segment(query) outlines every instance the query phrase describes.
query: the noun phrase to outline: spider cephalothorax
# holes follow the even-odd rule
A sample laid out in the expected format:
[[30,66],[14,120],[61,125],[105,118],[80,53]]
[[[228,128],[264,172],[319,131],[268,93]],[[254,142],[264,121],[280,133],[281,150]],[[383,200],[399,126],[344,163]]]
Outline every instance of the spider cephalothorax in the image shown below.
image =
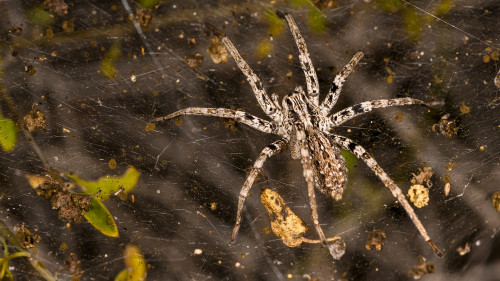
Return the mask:
[[[347,170],[344,159],[338,147],[332,144],[328,138],[319,129],[322,124],[326,123],[325,118],[322,114],[318,106],[308,100],[302,88],[299,85],[293,92],[283,99],[283,110],[285,117],[285,122],[290,124],[286,128],[293,159],[301,159],[301,147],[307,148],[308,154],[312,157],[311,162],[314,173],[314,179],[315,185],[322,193],[331,197],[337,200],[341,199],[347,179]],[[303,146],[298,140],[297,134],[305,135],[305,139],[302,140]]]
[[221,32],[213,29],[227,49],[247,79],[261,108],[273,121],[268,121],[242,111],[223,108],[203,108],[195,107],[183,109],[165,116],[151,120],[154,122],[169,119],[183,115],[199,115],[229,118],[263,132],[278,135],[280,139],[265,147],[259,155],[247,176],[239,195],[235,227],[232,234],[232,242],[236,238],[241,222],[241,216],[245,200],[258,174],[266,160],[282,151],[288,144],[293,159],[300,159],[303,167],[303,175],[306,181],[313,223],[323,245],[327,245],[333,258],[339,258],[338,249],[328,243],[319,222],[314,188],[315,186],[323,193],[337,200],[341,200],[347,178],[347,167],[339,148],[349,151],[364,162],[379,178],[403,207],[421,234],[439,257],[443,255],[430,238],[414,211],[399,188],[365,149],[348,138],[334,134],[332,129],[357,116],[377,108],[408,105],[422,105],[429,106],[437,104],[410,98],[383,99],[363,102],[333,114],[329,114],[339,96],[346,78],[363,56],[362,52],[357,53],[333,80],[331,87],[322,103],[319,102],[319,82],[303,37],[291,15],[285,14],[285,18],[299,50],[299,58],[306,80],[306,92],[299,86],[284,98],[281,106],[277,94],[269,96],[266,92],[261,81],[241,56],[230,40]]

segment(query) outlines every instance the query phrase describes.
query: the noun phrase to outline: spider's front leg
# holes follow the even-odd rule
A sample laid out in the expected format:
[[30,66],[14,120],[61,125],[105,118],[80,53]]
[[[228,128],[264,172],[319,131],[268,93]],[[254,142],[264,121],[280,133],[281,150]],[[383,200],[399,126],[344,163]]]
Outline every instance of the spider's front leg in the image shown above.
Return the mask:
[[366,101],[344,109],[328,117],[330,127],[327,130],[340,125],[360,115],[368,112],[378,108],[384,108],[397,106],[414,105],[421,105],[430,107],[435,106],[439,106],[443,105],[443,101],[431,102],[425,102],[414,98],[404,97],[406,98],[382,99],[378,100]]
[[288,141],[285,139],[281,139],[274,142],[263,149],[256,160],[250,172],[246,178],[245,182],[239,194],[238,206],[236,220],[231,239],[231,243],[235,241],[239,228],[240,228],[242,211],[243,209],[245,200],[258,174],[261,170],[264,163],[268,158],[273,156],[279,153],[285,148]]
[[419,231],[421,235],[439,257],[444,256],[431,239],[418,217],[400,189],[378,164],[374,158],[361,146],[349,139],[345,137],[331,134],[333,135],[330,135],[335,143],[342,147],[342,148],[351,152],[358,158],[364,161],[369,168],[373,171],[396,198],[403,207],[414,224]]
[[290,14],[285,14],[284,16],[289,26],[289,28],[293,36],[299,51],[299,60],[306,79],[307,91],[308,97],[312,100],[314,104],[319,105],[319,85],[318,78],[311,59],[304,39],[299,30],[293,18]]
[[216,35],[218,36],[235,61],[237,65],[246,77],[262,110],[272,119],[277,123],[280,123],[283,119],[282,113],[273,102],[266,92],[263,86],[262,82],[242,57],[236,48],[231,41],[225,34],[218,30],[213,27],[211,27]]
[[330,111],[336,103],[339,97],[344,83],[346,79],[354,69],[354,68],[364,55],[363,52],[357,52],[354,56],[343,68],[336,76],[333,81],[329,92],[323,101],[320,107],[322,113],[326,116]]
[[157,122],[174,118],[179,116],[190,115],[212,116],[216,117],[232,119],[238,122],[249,126],[260,131],[267,133],[275,133],[279,128],[273,123],[257,117],[251,114],[242,111],[223,108],[208,108],[192,107],[179,110],[166,116],[156,118],[151,120],[150,122]]

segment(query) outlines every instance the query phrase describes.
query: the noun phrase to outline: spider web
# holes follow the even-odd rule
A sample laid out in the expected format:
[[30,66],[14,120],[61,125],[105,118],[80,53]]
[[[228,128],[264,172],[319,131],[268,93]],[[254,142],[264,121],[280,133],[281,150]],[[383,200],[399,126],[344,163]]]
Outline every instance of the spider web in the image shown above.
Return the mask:
[[[58,13],[52,5],[63,1],[0,1],[2,64],[1,82],[21,114],[27,114],[34,104],[47,115],[47,128],[32,134],[46,161],[58,169],[72,172],[86,179],[121,174],[131,165],[142,173],[132,201],[115,198],[105,203],[118,225],[119,238],[105,237],[87,222],[68,225],[57,218],[57,212],[27,184],[23,174],[44,174],[43,166],[29,142],[21,135],[14,151],[0,154],[1,219],[10,227],[23,224],[41,236],[36,256],[52,273],[64,266],[67,252],[77,253],[84,280],[111,280],[124,268],[123,251],[127,243],[139,246],[148,264],[148,280],[335,280],[411,280],[410,270],[418,264],[418,255],[435,265],[436,272],[422,277],[428,280],[498,280],[500,220],[491,200],[500,179],[498,86],[493,82],[499,70],[499,1],[313,1],[317,7],[306,1],[245,2],[241,1],[157,1],[147,25],[129,20],[129,13],[137,14],[138,3],[125,1],[110,3],[99,1],[70,1],[66,12]],[[153,131],[145,130],[149,120],[191,106],[236,108],[266,119],[244,77],[230,57],[227,63],[215,64],[207,51],[214,36],[206,26],[207,22],[225,32],[264,84],[268,93],[276,93],[282,98],[297,85],[305,85],[295,44],[287,28],[274,34],[268,14],[278,9],[292,13],[308,45],[324,97],[336,72],[360,49],[366,54],[347,81],[334,112],[363,101],[385,98],[411,97],[429,101],[444,101],[444,106],[431,108],[410,107],[376,110],[334,130],[365,147],[406,194],[413,174],[426,165],[434,170],[429,205],[415,211],[445,257],[437,258],[384,185],[363,162],[348,158],[349,178],[343,199],[337,202],[317,192],[319,218],[327,237],[342,236],[348,247],[341,261],[333,261],[326,248],[307,243],[295,248],[289,248],[269,230],[269,217],[259,198],[260,189],[270,188],[278,192],[297,215],[309,226],[307,238],[316,239],[300,161],[292,160],[288,150],[267,161],[246,202],[242,226],[236,242],[229,244],[236,212],[238,194],[246,175],[262,148],[278,138],[220,118],[193,116],[158,123]],[[24,259],[15,259],[9,264],[16,280],[42,280]],[[387,237],[382,251],[366,250],[367,231],[382,229]],[[431,129],[447,113],[459,129],[450,139]],[[321,32],[314,32],[314,14],[326,22]],[[450,175],[451,194],[444,196],[444,176]],[[1,99],[1,114],[11,118],[7,104]],[[50,19],[39,19],[37,10],[50,11]],[[471,251],[461,256],[456,249],[470,244]],[[58,273],[60,280],[72,280],[66,269]],[[110,66],[116,75],[106,78],[103,74],[105,68]],[[121,54],[105,65],[112,49]],[[117,160],[116,170],[107,167],[111,158]],[[60,250],[62,243],[68,244],[68,251]],[[447,163],[457,164],[448,172]],[[263,43],[273,47],[266,53]],[[449,2],[450,10],[441,10]],[[46,30],[53,30],[51,39]]]

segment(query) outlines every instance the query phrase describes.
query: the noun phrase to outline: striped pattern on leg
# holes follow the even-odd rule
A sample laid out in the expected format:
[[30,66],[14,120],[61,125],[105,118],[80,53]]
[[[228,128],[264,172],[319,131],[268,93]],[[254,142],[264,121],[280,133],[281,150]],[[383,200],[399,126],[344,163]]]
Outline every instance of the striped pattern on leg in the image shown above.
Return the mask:
[[290,30],[293,36],[299,51],[299,60],[306,79],[308,97],[313,100],[314,104],[319,105],[319,84],[318,80],[317,75],[312,62],[304,39],[299,30],[293,18],[290,14],[285,14],[285,18],[288,24]]
[[328,117],[331,123],[330,126],[335,127],[362,114],[363,114],[378,108],[384,108],[396,106],[413,105],[419,105],[430,106],[434,105],[423,101],[417,99],[409,98],[396,98],[394,99],[385,99],[369,101],[363,102],[350,107],[344,109]]
[[254,182],[262,168],[263,165],[266,160],[282,151],[286,146],[287,142],[285,139],[281,139],[274,142],[263,149],[256,160],[250,172],[247,176],[244,184],[239,194],[238,206],[235,225],[233,231],[232,235],[231,242],[234,242],[238,233],[241,223],[241,217],[244,204],[246,198]]
[[335,135],[331,135],[333,141],[345,149],[353,153],[358,158],[364,161],[369,168],[372,169],[379,178],[403,207],[414,224],[419,231],[421,235],[439,257],[442,257],[443,255],[431,239],[425,228],[420,221],[410,204],[405,197],[401,190],[379,165],[373,157],[361,146],[346,137]]
[[342,69],[336,76],[333,81],[330,90],[320,107],[323,114],[326,116],[330,111],[336,103],[338,99],[342,89],[344,83],[346,79],[352,72],[354,68],[364,55],[363,52],[357,52],[354,56]]
[[185,115],[195,115],[210,116],[233,119],[235,121],[249,126],[265,133],[275,133],[276,127],[273,123],[242,111],[223,108],[208,108],[192,107],[180,110],[163,117],[159,117],[151,120],[151,122],[157,122]]
[[220,39],[233,58],[240,69],[246,77],[251,87],[262,110],[276,122],[278,123],[283,119],[282,112],[278,110],[266,92],[261,81],[246,62],[241,56],[233,44],[227,36],[218,30],[214,30],[215,33]]

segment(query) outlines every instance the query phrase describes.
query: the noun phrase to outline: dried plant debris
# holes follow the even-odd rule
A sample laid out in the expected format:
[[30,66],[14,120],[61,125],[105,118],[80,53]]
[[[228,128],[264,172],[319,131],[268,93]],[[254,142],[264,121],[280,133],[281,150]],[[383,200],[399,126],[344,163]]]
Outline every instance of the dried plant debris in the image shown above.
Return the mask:
[[499,211],[500,213],[500,191],[498,191],[494,193],[492,197],[492,201],[493,205],[498,213]]
[[470,252],[471,249],[469,243],[467,242],[464,247],[459,247],[456,249],[460,256],[462,256]]
[[137,7],[135,13],[136,11],[136,15],[135,17],[137,22],[143,27],[144,27],[148,26],[151,21],[152,17],[152,9],[148,8]]
[[494,83],[497,88],[500,88],[500,69],[499,71],[496,75],[494,79]]
[[[303,236],[308,229],[306,225],[286,204],[281,196],[276,192],[269,189],[265,189],[261,191],[261,202],[268,211],[271,221],[271,226],[273,233],[282,239],[283,243],[289,247],[299,247],[303,242],[308,243],[320,243],[320,240],[311,240]],[[340,259],[345,252],[345,244],[339,236],[326,239],[329,243],[328,247],[330,252],[335,259]]]
[[441,134],[446,137],[450,138],[454,136],[458,133],[458,129],[459,129],[456,124],[456,120],[450,120],[448,119],[450,115],[451,114],[447,114],[443,116],[442,116],[439,122],[435,124],[432,126],[432,130],[436,133]]
[[427,262],[425,258],[419,255],[418,260],[418,265],[414,266],[409,272],[410,275],[415,279],[420,279],[420,277],[426,274],[435,273],[436,269],[433,263]]
[[[412,203],[417,207],[420,208],[427,205],[429,200],[429,192],[428,188],[429,188],[432,187],[432,183],[431,178],[434,173],[433,168],[426,166],[422,168],[418,168],[418,174],[412,173],[413,177],[411,180],[412,185],[408,191],[407,195]],[[424,185],[424,184],[428,187],[427,189]]]
[[447,182],[446,184],[445,182],[444,189],[444,194],[446,197],[450,195],[449,194],[451,190],[451,186],[449,182]]
[[432,187],[432,183],[431,178],[434,173],[433,169],[432,168],[428,166],[424,166],[423,168],[419,168],[418,170],[418,174],[416,174],[412,173],[413,178],[411,179],[411,183],[415,185],[416,184],[422,185],[425,184],[428,188]]
[[225,63],[229,60],[229,55],[227,49],[223,46],[218,38],[210,38],[211,42],[211,44],[207,50],[208,54],[209,54],[211,59],[215,64]]
[[264,189],[261,193],[261,202],[268,211],[271,221],[271,227],[275,235],[281,238],[284,244],[290,247],[298,247],[302,242],[302,238],[308,228],[305,224],[286,204],[281,196],[277,193],[269,189]]
[[49,11],[58,15],[62,15],[67,14],[68,5],[63,1],[65,0],[45,0],[43,3],[43,4]]
[[58,209],[58,215],[60,220],[72,223],[75,222],[80,222],[83,220],[85,213],[89,210],[90,202],[90,196],[82,194],[72,193],[70,191],[70,183],[67,187],[63,187],[57,182],[52,180],[49,176],[45,177],[42,177],[30,175],[26,175],[26,177],[39,196],[42,196],[50,200],[53,209]]
[[204,56],[201,54],[197,53],[193,55],[189,55],[184,57],[185,61],[189,67],[194,69],[197,70],[200,68],[204,61]]
[[384,240],[386,239],[386,235],[384,231],[382,230],[372,229],[374,230],[368,231],[365,232],[368,233],[367,241],[364,247],[368,250],[374,250],[381,251],[384,245]]
[[25,74],[27,74],[29,76],[33,76],[36,72],[36,70],[33,65],[25,65],[24,70]]
[[424,207],[424,206],[428,205],[429,197],[429,190],[422,185],[418,184],[414,185],[412,185],[408,191],[408,196],[411,202],[418,208]]
[[443,177],[443,181],[445,182],[444,189],[444,195],[447,196],[449,195],[451,189],[451,185],[449,181],[450,181],[450,176],[447,174],[446,173]]
[[31,111],[26,114],[23,118],[23,126],[30,132],[32,132],[45,129],[47,124],[47,119],[46,121],[45,114],[41,111],[36,109],[36,104],[33,104],[32,109]]
[[445,166],[446,171],[448,171],[448,172],[453,170],[453,168],[458,164],[453,162],[448,162]]
[[16,238],[18,239],[20,243],[22,248],[26,249],[35,248],[36,244],[40,242],[41,238],[38,234],[34,233],[32,233],[24,224],[19,227],[15,227],[16,233]]

